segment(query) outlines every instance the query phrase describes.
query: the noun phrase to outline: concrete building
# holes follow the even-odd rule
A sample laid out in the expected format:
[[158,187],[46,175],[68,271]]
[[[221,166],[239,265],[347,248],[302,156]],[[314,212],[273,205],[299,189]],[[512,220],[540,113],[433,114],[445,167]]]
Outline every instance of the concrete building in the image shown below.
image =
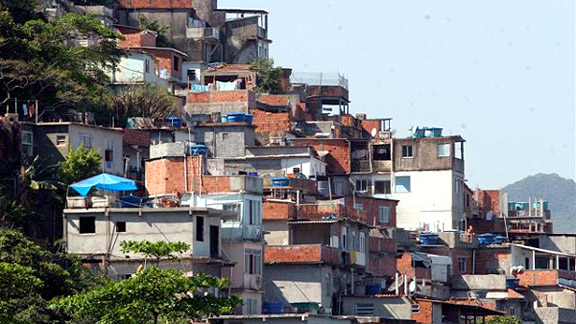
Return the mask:
[[124,171],[123,148],[123,130],[83,124],[72,122],[48,122],[34,123],[22,122],[22,142],[23,152],[30,156],[40,156],[47,165],[53,165],[65,160],[71,148],[75,150],[82,145],[88,149],[93,149],[101,154],[102,158],[102,163],[101,168],[103,172],[122,175]]
[[79,255],[83,263],[95,270],[101,270],[111,278],[120,279],[128,277],[137,272],[144,262],[143,256],[130,253],[122,253],[120,245],[122,241],[140,241],[144,239],[152,242],[161,241],[184,242],[190,245],[190,249],[179,255],[181,262],[165,260],[160,263],[161,267],[179,268],[189,275],[197,274],[201,272],[211,275],[220,275],[220,267],[230,262],[221,255],[221,212],[206,208],[174,207],[176,208],[69,208],[64,210],[65,228],[64,238],[67,243],[67,252]]
[[394,173],[392,181],[392,198],[400,200],[398,208],[398,226],[410,230],[422,229],[436,232],[444,230],[463,228],[464,212],[464,200],[463,196],[464,180],[464,153],[463,149],[464,141],[460,136],[440,136],[438,137],[422,137],[394,139],[393,144]]

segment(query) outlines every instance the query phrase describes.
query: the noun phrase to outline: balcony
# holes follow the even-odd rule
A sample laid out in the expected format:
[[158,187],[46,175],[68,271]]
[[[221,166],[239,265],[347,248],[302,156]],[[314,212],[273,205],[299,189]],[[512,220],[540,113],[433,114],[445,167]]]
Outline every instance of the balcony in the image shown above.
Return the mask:
[[218,28],[212,27],[187,27],[186,32],[186,37],[190,39],[201,39],[219,41],[220,39],[220,34]]
[[244,274],[243,287],[241,288],[247,289],[256,290],[258,291],[262,289],[262,277],[261,275],[253,274]]
[[265,260],[266,264],[273,264],[277,263],[284,264],[309,264],[326,263],[335,265],[340,264],[340,257],[338,249],[327,246],[324,246],[320,244],[298,244],[300,245],[278,246],[267,246],[265,250]]
[[367,220],[367,215],[365,211],[359,210],[339,204],[333,204],[327,203],[321,204],[302,204],[298,206],[297,215],[298,219],[349,219],[359,221],[365,223]]

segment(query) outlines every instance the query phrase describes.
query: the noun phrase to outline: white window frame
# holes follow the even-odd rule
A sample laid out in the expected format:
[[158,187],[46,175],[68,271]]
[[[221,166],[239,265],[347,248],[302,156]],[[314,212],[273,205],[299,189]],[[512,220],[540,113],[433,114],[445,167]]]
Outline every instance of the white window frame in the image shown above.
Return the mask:
[[92,147],[92,138],[90,134],[80,133],[80,144],[84,146],[85,149],[91,149]]
[[368,180],[366,179],[356,179],[355,184],[355,188],[357,192],[366,192],[368,189]]
[[379,206],[378,213],[379,218],[379,222],[384,223],[389,223],[390,221],[390,210],[389,206]]
[[359,252],[364,253],[366,252],[366,236],[364,232],[360,232],[359,235]]
[[22,131],[21,139],[23,150],[26,155],[31,156],[33,155],[33,141],[34,143],[33,137],[33,133],[29,131]]
[[440,157],[450,157],[451,155],[451,147],[450,143],[438,143],[437,145],[437,149],[438,153],[437,156]]
[[245,249],[245,274],[258,275],[262,275],[262,251],[254,249]]
[[467,272],[467,257],[462,256],[458,256],[457,259],[458,272],[465,273]]

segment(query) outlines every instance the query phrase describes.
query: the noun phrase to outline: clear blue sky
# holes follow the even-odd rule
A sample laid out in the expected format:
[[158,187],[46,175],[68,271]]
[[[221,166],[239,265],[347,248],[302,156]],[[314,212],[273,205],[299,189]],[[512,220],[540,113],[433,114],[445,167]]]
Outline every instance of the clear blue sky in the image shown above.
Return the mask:
[[273,42],[269,51],[278,65],[308,72],[342,72],[348,77],[350,85],[351,113],[366,112],[371,117],[390,117],[397,136],[406,136],[410,125],[441,126],[448,133],[461,135],[468,141],[465,148],[467,180],[470,187],[497,188],[539,172],[555,172],[564,177],[574,178],[576,173],[575,135],[575,9],[573,0],[359,0],[353,1],[331,0],[219,0],[219,8],[260,8],[269,10],[269,35]]

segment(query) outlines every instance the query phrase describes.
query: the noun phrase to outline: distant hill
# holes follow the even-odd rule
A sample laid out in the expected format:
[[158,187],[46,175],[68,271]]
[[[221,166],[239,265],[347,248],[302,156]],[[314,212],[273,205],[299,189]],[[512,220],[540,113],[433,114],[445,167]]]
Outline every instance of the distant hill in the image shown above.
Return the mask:
[[508,185],[500,190],[508,194],[509,201],[528,201],[529,197],[547,200],[549,201],[553,222],[553,228],[555,233],[576,233],[576,182],[570,179],[561,178],[558,174],[546,174],[540,173],[525,178],[514,183]]

